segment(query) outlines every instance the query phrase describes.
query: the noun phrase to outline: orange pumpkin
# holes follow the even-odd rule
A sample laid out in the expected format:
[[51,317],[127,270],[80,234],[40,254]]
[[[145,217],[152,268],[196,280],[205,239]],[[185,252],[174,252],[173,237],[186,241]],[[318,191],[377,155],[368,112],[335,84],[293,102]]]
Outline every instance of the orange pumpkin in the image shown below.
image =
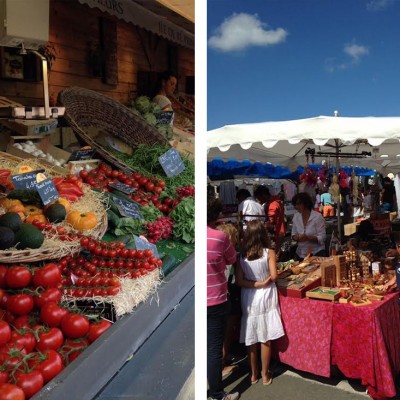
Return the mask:
[[66,198],[60,197],[58,199],[53,202],[49,204],[44,208],[44,212],[46,212],[46,211],[50,205],[55,204],[60,204],[64,206],[67,213],[70,211],[71,205],[69,201]]
[[15,205],[23,205],[21,201],[17,199],[2,198],[0,201],[0,206],[1,206],[7,209],[7,210],[11,207]]
[[38,222],[47,223],[48,223],[48,221],[44,214],[29,214],[25,219],[24,223],[28,223],[32,224],[33,221],[37,220]]
[[71,211],[67,216],[67,221],[71,226],[80,231],[84,231],[92,229],[97,225],[97,220],[96,216],[93,212],[89,212]]
[[32,215],[41,215],[43,214],[43,210],[40,208],[36,206],[32,205],[28,205],[26,206],[25,207],[25,213],[27,216]]

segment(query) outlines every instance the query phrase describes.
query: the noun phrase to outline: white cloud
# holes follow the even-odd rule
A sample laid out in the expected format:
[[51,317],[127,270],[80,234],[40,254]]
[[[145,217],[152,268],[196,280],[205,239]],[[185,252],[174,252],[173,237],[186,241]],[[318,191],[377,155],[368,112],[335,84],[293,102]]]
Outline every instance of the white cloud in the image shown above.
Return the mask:
[[328,58],[325,62],[325,67],[328,72],[334,72],[340,70],[345,70],[352,66],[356,65],[360,62],[362,57],[369,55],[369,49],[367,46],[359,45],[354,43],[350,43],[344,45],[343,52],[351,59],[349,60],[340,61],[335,58]]
[[251,15],[243,13],[235,14],[224,20],[224,21],[216,30],[216,31],[210,38],[208,42],[211,48],[225,52],[232,52],[239,51],[251,46],[269,46],[278,44],[284,42],[288,34],[288,32],[282,28],[278,28],[274,30],[270,29],[267,25],[260,20],[257,15]]
[[394,4],[394,0],[371,0],[367,3],[366,7],[368,11],[379,11],[385,9],[391,5]]
[[352,59],[353,63],[355,63],[359,62],[360,58],[364,56],[369,54],[369,50],[366,46],[362,46],[355,44],[346,44],[344,48],[344,52],[349,55]]

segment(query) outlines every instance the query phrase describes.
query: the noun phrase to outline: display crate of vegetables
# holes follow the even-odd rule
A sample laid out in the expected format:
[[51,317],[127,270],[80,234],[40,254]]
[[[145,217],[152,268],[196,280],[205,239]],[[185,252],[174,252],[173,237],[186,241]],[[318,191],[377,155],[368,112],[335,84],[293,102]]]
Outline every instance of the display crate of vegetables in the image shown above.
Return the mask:
[[[50,168],[43,168],[42,164],[36,160],[20,160],[3,153],[0,157],[0,188],[2,192],[0,200],[0,228],[2,233],[0,237],[0,262],[23,262],[57,258],[80,251],[79,235],[89,234],[97,238],[102,237],[107,227],[107,217],[101,194],[93,192],[88,185],[83,184],[81,179],[72,175],[59,176]],[[57,190],[59,197],[56,201],[44,206],[38,193],[35,189],[15,190],[11,176],[26,172],[44,169],[45,177],[51,178]]]

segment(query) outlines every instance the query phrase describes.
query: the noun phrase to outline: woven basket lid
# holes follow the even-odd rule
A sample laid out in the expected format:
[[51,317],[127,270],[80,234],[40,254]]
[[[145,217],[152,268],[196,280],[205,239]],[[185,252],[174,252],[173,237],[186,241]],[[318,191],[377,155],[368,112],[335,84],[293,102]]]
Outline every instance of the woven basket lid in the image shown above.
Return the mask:
[[125,170],[129,168],[118,160],[103,147],[92,139],[85,131],[85,128],[96,128],[109,133],[134,148],[141,144],[151,145],[158,144],[169,145],[168,141],[156,128],[149,124],[141,117],[135,114],[128,108],[110,97],[88,89],[77,87],[71,87],[62,91],[59,95],[60,102],[65,108],[65,112],[64,116],[74,132],[82,141],[96,149],[99,154],[113,165]]

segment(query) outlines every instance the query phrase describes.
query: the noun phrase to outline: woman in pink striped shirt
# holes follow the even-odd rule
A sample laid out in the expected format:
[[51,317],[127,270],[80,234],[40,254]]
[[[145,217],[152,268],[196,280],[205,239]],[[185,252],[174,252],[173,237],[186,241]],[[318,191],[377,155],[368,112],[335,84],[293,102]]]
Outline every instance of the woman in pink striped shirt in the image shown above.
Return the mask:
[[229,303],[227,297],[227,279],[225,273],[227,266],[236,262],[236,251],[230,241],[228,236],[223,232],[215,229],[216,222],[222,210],[222,205],[219,199],[210,199],[208,203],[207,220],[207,373],[209,388],[209,396],[213,399],[235,400],[239,398],[239,393],[228,394],[224,392],[222,381],[222,354],[224,335],[227,318],[229,311]]

